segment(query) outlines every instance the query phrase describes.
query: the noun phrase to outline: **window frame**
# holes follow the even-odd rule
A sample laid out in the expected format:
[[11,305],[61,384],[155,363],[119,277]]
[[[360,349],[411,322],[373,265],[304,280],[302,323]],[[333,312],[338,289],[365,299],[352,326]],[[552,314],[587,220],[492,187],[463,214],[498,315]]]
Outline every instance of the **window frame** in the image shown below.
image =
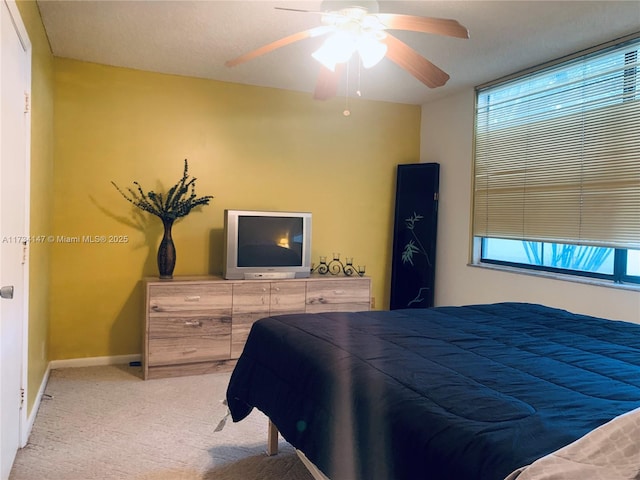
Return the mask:
[[[632,248],[635,253],[637,247],[621,245],[591,244],[585,246],[604,247],[612,248],[614,253],[613,264],[613,273],[602,273],[558,267],[491,258],[485,258],[485,241],[495,237],[478,235],[472,227],[472,238],[474,247],[471,252],[473,265],[488,265],[532,272],[550,273],[555,278],[566,276],[606,282],[618,285],[627,284],[634,286],[640,285],[640,275],[631,275],[627,273],[628,265],[628,251]],[[476,87],[476,109],[474,113],[474,173],[476,169],[476,157],[477,153],[476,138],[480,111],[478,107],[478,101],[480,93],[493,86],[499,86],[518,79],[528,77],[537,72],[543,72],[551,67],[556,68],[566,66],[569,71],[574,60],[579,58],[604,49],[620,47],[629,42],[636,42],[640,37],[640,32],[575,54],[553,61],[541,66],[526,70],[480,86]],[[631,52],[632,59],[629,52],[621,52],[625,57],[625,63],[630,59],[637,65],[624,71],[625,79],[623,84],[625,95],[632,91],[633,98],[638,98],[638,78],[640,74],[640,68],[637,64],[640,46]],[[512,240],[533,241],[545,244],[563,244],[556,241],[542,241],[538,239],[518,238],[511,238]],[[476,216],[475,195],[472,210],[472,219]],[[634,80],[627,82],[627,74]],[[474,179],[474,192],[476,187]]]
[[640,285],[640,275],[631,275],[627,274],[627,267],[628,249],[614,248],[613,269],[613,274],[602,273],[543,265],[534,264],[490,258],[485,257],[485,242],[492,238],[484,237],[476,237],[479,241],[479,252],[476,264],[485,264],[525,270],[527,271],[546,272],[559,275],[567,275],[575,277],[584,277],[588,279],[593,279],[611,282],[617,284],[635,284]]

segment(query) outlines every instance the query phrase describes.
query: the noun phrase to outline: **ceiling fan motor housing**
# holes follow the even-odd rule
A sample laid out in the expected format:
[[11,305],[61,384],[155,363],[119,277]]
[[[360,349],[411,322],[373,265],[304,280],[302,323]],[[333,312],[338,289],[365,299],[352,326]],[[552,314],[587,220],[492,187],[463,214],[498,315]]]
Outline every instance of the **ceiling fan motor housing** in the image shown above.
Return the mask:
[[379,6],[377,1],[373,0],[324,0],[321,5],[321,11],[326,12],[339,12],[344,10],[357,9],[364,10],[368,13],[374,14],[379,12]]

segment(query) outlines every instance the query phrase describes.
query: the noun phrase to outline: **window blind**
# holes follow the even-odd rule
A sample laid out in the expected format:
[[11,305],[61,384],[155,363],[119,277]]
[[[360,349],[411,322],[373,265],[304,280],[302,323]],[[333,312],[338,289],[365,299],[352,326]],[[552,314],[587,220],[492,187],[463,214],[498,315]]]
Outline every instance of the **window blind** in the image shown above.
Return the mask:
[[503,82],[476,90],[473,232],[475,236],[640,249],[640,67],[639,61],[640,37]]

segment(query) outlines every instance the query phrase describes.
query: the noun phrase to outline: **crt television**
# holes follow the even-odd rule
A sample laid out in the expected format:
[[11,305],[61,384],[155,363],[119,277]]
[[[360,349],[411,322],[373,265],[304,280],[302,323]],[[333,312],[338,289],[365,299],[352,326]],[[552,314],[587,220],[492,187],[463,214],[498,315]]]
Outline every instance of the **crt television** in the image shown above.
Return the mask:
[[311,237],[312,215],[308,212],[287,212],[236,210],[224,210],[224,242],[223,275],[225,279],[274,279],[303,278],[310,276]]

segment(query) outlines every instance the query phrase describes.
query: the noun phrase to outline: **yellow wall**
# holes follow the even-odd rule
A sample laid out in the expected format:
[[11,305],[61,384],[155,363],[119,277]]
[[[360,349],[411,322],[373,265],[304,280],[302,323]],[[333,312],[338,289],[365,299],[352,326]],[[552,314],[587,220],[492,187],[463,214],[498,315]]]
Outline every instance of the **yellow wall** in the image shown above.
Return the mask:
[[[378,308],[387,307],[395,170],[397,163],[418,162],[420,145],[420,107],[352,99],[350,118],[342,115],[344,98],[320,103],[307,94],[132,70],[55,58],[55,159],[52,257],[50,358],[59,359],[140,353],[143,312],[142,277],[157,275],[155,257],[162,227],[157,217],[142,214],[125,201],[110,183],[111,179],[124,188],[136,179],[145,187],[161,190],[173,184],[181,176],[184,158],[189,159],[190,173],[197,177],[197,195],[215,195],[213,202],[174,225],[173,234],[178,258],[174,275],[220,273],[223,212],[225,208],[310,211],[314,214],[312,259],[338,252],[365,266],[372,279]],[[58,237],[107,236],[127,236],[127,243],[63,243]]]
[[[52,180],[53,174],[53,59],[40,17],[37,5],[34,1],[22,1],[18,0],[17,4],[32,45],[31,125],[31,187],[30,228],[32,234],[43,234],[52,230],[51,216],[52,212],[51,200],[53,189]],[[50,255],[51,249],[39,244],[31,244],[30,249],[30,270],[29,315],[27,410],[30,414],[47,368],[48,360],[47,354],[49,322]]]

